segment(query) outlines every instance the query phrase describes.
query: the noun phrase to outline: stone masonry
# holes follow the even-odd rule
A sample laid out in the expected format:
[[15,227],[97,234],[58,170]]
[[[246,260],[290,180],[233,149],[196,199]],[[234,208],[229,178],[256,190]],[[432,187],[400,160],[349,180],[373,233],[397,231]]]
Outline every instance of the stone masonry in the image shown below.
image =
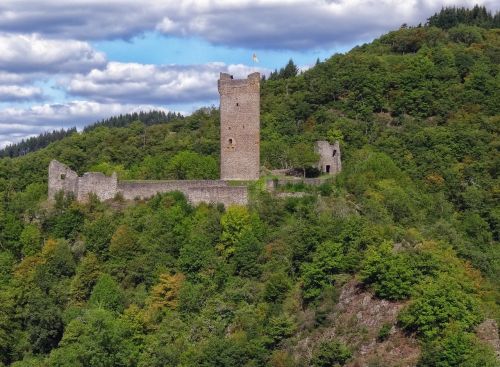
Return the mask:
[[178,191],[182,192],[192,204],[207,203],[221,203],[227,206],[233,204],[246,205],[248,201],[247,186],[229,186],[225,181],[217,180],[176,180],[154,181],[118,181],[116,175],[108,176],[101,173],[89,172],[80,177],[67,166],[53,159],[49,166],[49,198],[53,199],[56,193],[61,190],[73,193],[78,201],[83,202],[88,201],[90,192],[94,194],[102,201],[108,200],[120,195],[126,200],[147,199],[159,193]]
[[333,175],[340,172],[342,170],[341,161],[341,154],[338,140],[333,145],[326,141],[317,141],[315,147],[315,152],[320,155],[320,159],[318,163],[318,168],[321,172]]
[[259,180],[260,168],[260,73],[251,73],[247,79],[235,79],[229,74],[221,73],[218,85],[220,96],[220,123],[221,180]]
[[[146,199],[159,193],[177,191],[182,192],[192,204],[204,203],[221,203],[227,206],[233,204],[246,205],[248,201],[248,187],[230,185],[225,181],[236,180],[259,180],[260,173],[260,73],[252,73],[245,79],[235,79],[229,74],[221,73],[218,85],[220,96],[220,116],[221,180],[174,180],[152,181],[119,181],[115,173],[110,176],[95,172],[89,172],[80,177],[67,166],[55,160],[51,161],[49,168],[48,191],[49,199],[53,200],[57,192],[73,193],[78,201],[84,202],[89,199],[89,194],[94,194],[102,201],[112,199],[119,195],[127,200]],[[326,141],[317,141],[315,149],[320,156],[318,167],[324,173],[334,174],[341,171],[341,161],[339,143],[331,145]],[[267,181],[267,188],[271,192],[279,182]],[[303,179],[309,184],[321,184],[321,179]]]
[[225,180],[259,180],[260,162],[260,73],[252,73],[245,79],[236,80],[229,74],[221,73],[218,85],[220,96],[221,130],[221,180],[178,180],[156,181],[118,181],[116,174],[108,176],[101,173],[89,172],[80,177],[67,166],[55,160],[50,163],[49,170],[49,198],[53,199],[56,193],[61,191],[73,193],[78,201],[86,201],[91,193],[95,194],[101,200],[109,200],[120,194],[125,200],[145,199],[153,196],[158,193],[176,191],[183,192],[191,203],[196,204],[201,202],[245,205],[248,201],[248,191],[246,186],[229,186]]

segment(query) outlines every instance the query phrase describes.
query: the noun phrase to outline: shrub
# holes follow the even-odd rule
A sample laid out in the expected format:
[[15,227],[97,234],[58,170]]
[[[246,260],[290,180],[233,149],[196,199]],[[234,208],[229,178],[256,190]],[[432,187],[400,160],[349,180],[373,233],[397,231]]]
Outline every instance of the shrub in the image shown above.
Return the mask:
[[430,343],[424,345],[421,359],[417,365],[421,367],[427,366],[442,367],[450,367],[454,366],[467,367],[493,367],[498,366],[496,358],[491,348],[481,343],[474,334],[470,333],[464,332],[458,327],[453,326],[447,329],[444,336]]
[[392,324],[388,323],[384,323],[386,324],[383,324],[379,331],[377,338],[378,341],[380,342],[384,341],[388,339],[390,335],[392,327]]
[[320,343],[314,351],[313,356],[311,361],[311,365],[315,367],[323,367],[342,366],[351,358],[352,354],[348,348],[345,345],[338,341],[325,341]]
[[404,299],[410,296],[413,287],[416,281],[415,272],[406,261],[406,257],[402,254],[394,254],[392,250],[392,244],[388,242],[384,242],[379,248],[371,247],[368,251],[362,265],[361,276],[361,280],[366,284],[371,285],[374,292],[378,297],[394,300]]
[[280,302],[284,298],[285,294],[291,287],[291,282],[289,278],[286,274],[282,272],[278,272],[271,275],[265,284],[264,293],[264,297],[266,301],[271,302]]
[[468,331],[481,321],[481,315],[478,303],[475,297],[463,289],[456,279],[448,275],[442,274],[435,280],[428,283],[422,284],[418,287],[416,298],[399,314],[399,321],[402,327],[408,331],[415,332],[425,340],[431,340],[441,335],[446,327],[452,323],[459,325],[461,330]]

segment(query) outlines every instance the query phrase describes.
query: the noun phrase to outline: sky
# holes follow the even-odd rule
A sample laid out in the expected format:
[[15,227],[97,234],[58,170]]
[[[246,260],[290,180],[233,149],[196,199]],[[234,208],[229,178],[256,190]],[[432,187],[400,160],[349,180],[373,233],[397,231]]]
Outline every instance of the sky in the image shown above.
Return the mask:
[[[302,70],[337,53],[344,53],[357,45],[369,42],[390,30],[399,28],[402,24],[417,25],[445,6],[472,6],[477,3],[494,12],[500,8],[499,0],[195,0],[1,0],[0,5],[0,148],[45,131],[76,126],[79,130],[86,125],[117,114],[155,109],[188,114],[203,106],[218,105],[217,80],[221,71],[243,78],[255,71],[266,74],[285,65],[291,57]],[[259,60],[258,64],[251,59],[254,52]]]

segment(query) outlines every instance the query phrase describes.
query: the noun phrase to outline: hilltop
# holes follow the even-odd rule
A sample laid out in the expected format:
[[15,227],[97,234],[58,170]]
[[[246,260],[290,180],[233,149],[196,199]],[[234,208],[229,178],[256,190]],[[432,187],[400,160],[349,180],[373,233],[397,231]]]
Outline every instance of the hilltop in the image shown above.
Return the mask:
[[116,172],[121,179],[217,179],[219,162],[219,110],[205,107],[187,117],[171,116],[155,123],[114,119],[81,133],[76,132],[24,156],[0,160],[0,365],[31,366],[312,366],[350,365],[491,366],[499,365],[487,339],[495,340],[495,320],[500,321],[500,212],[498,206],[498,135],[500,124],[500,34],[496,15],[444,10],[424,26],[400,28],[345,54],[337,54],[300,74],[293,62],[261,82],[261,165],[268,169],[306,166],[305,156],[316,140],[341,141],[344,171],[327,184],[309,190],[309,196],[278,199],[254,184],[249,207],[191,206],[179,193],[161,194],[150,200],[77,203],[70,197],[59,197],[54,206],[47,205],[47,166],[55,158],[81,174],[88,171]]

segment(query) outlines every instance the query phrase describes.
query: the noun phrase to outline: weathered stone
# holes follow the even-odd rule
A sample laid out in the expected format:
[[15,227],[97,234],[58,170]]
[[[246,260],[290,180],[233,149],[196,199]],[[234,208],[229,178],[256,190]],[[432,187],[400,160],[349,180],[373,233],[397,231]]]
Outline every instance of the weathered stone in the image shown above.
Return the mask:
[[260,73],[250,74],[247,79],[235,79],[229,74],[221,73],[218,85],[220,96],[220,119],[221,179],[226,180],[258,180],[260,173]]
[[339,143],[337,140],[332,146],[328,141],[317,141],[315,147],[315,151],[320,155],[320,159],[318,163],[318,168],[321,172],[325,173],[334,174],[338,173],[342,170],[341,161],[341,155]]
[[247,186],[228,186],[225,181],[217,180],[176,180],[154,181],[118,181],[116,175],[108,176],[101,173],[85,173],[81,178],[67,166],[53,159],[49,167],[49,199],[53,199],[56,193],[61,190],[73,193],[79,202],[86,202],[92,192],[102,201],[109,200],[120,194],[125,200],[146,199],[160,193],[178,191],[183,193],[192,204],[207,203],[221,203],[227,206],[233,204],[246,205],[248,201]]
[[[109,200],[120,194],[125,200],[146,199],[159,193],[177,191],[184,193],[188,200],[195,205],[202,202],[244,205],[248,203],[248,190],[246,186],[229,186],[225,180],[240,180],[249,181],[259,179],[260,167],[260,73],[249,74],[247,79],[235,79],[229,74],[221,73],[218,85],[220,100],[221,130],[220,134],[221,158],[221,180],[175,180],[153,181],[118,181],[116,174],[108,176],[101,173],[89,172],[80,177],[67,166],[54,160],[49,165],[49,199],[53,199],[60,190],[73,193],[78,201],[84,202],[88,200],[90,194],[94,194],[101,200]],[[319,141],[315,146],[321,157],[320,166],[327,172],[333,174],[341,171],[339,146],[337,141],[332,147],[327,141]],[[323,179],[303,179],[297,180],[287,180],[267,181],[266,186],[269,191],[273,191],[276,185],[285,185],[290,182],[317,185],[324,183]],[[286,196],[302,196],[303,192],[293,194],[282,194]]]

